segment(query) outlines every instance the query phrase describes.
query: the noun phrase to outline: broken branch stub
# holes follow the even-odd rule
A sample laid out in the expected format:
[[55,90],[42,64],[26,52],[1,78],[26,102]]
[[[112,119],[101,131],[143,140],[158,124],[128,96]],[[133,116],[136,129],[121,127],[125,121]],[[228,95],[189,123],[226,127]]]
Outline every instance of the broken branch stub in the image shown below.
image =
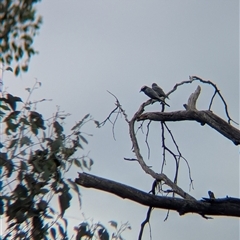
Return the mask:
[[188,104],[184,104],[183,106],[184,106],[186,110],[197,110],[196,107],[196,102],[199,96],[201,91],[201,88],[198,84],[198,86],[194,93],[191,94],[188,100]]

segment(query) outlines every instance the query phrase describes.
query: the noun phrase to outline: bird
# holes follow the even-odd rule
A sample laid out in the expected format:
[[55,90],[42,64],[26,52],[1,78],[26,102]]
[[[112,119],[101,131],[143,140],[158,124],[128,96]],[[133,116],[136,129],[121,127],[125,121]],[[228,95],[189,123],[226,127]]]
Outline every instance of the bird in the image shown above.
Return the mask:
[[211,199],[215,199],[214,193],[210,191],[208,191],[209,198]]
[[151,88],[147,86],[143,86],[140,91],[141,93],[141,91],[143,92],[149,97],[154,100],[156,100],[164,104],[164,105],[168,105],[166,106],[171,107],[166,103],[164,102],[164,98],[163,100],[162,98],[158,96],[157,92],[155,91]]
[[170,99],[169,98],[164,92],[162,88],[160,87],[155,83],[153,83],[152,85],[152,89],[159,95],[157,96],[166,98]]

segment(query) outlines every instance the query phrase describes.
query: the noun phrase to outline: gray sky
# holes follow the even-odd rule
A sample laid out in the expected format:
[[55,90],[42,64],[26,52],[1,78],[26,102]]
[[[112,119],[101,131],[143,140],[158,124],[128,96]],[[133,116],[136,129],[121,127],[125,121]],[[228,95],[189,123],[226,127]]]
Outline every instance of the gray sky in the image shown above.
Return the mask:
[[[70,129],[72,125],[83,117],[87,112],[100,121],[104,120],[115,106],[115,99],[105,91],[110,91],[116,95],[130,118],[147,97],[139,91],[142,86],[157,82],[168,93],[176,83],[187,80],[189,75],[196,75],[205,79],[209,79],[216,83],[228,104],[230,114],[233,119],[239,121],[239,5],[237,0],[227,1],[219,0],[205,1],[176,1],[66,1],[52,0],[39,3],[39,11],[43,16],[44,22],[40,31],[40,35],[36,38],[35,45],[40,54],[32,59],[29,72],[16,79],[8,71],[4,76],[4,86],[10,92],[20,96],[28,96],[24,88],[33,85],[35,77],[44,85],[34,93],[33,99],[52,98],[54,102],[41,104],[38,109],[47,119],[59,104],[63,110],[72,114],[67,123],[66,129]],[[189,161],[194,181],[194,189],[189,193],[198,199],[207,195],[207,190],[212,190],[217,197],[239,196],[239,159],[238,148],[229,141],[209,127],[193,122],[168,123],[178,143],[182,153]],[[98,130],[90,124],[85,130],[94,135],[86,148],[95,162],[91,173],[135,187],[147,192],[151,189],[152,179],[143,172],[137,163],[123,161],[124,157],[133,157],[127,124],[120,117],[116,125],[116,142],[112,137],[110,124]],[[183,239],[187,240],[214,239],[239,239],[239,219],[216,217],[212,220],[206,220],[199,216],[190,214],[180,217],[176,212],[171,212],[168,220],[164,222],[166,211],[154,210],[151,221],[152,239]],[[83,205],[83,209],[77,213],[77,202],[73,202],[72,207],[66,214],[71,227],[83,220],[81,212],[88,218],[100,221],[108,227],[108,221],[115,220],[120,224],[129,221],[132,227],[132,231],[127,231],[122,235],[127,239],[137,239],[141,222],[145,219],[147,208],[129,201],[121,199],[106,193],[90,189],[81,189]],[[147,148],[144,142],[144,137],[139,134],[141,151],[148,165],[152,165],[155,171],[159,171],[162,154],[159,123],[152,123],[150,130],[151,159],[147,160]],[[198,83],[183,86],[170,96],[168,111],[182,110],[189,96],[196,88]],[[207,109],[213,90],[210,86],[201,85],[202,90],[198,103],[198,109]],[[181,163],[179,184],[186,192],[189,188],[186,164]],[[218,100],[214,102],[213,111],[225,119],[222,103]],[[167,158],[166,174],[173,176],[173,159]],[[147,112],[159,110],[159,103],[146,108]],[[148,228],[143,239],[150,239]],[[169,143],[169,136],[165,136]]]

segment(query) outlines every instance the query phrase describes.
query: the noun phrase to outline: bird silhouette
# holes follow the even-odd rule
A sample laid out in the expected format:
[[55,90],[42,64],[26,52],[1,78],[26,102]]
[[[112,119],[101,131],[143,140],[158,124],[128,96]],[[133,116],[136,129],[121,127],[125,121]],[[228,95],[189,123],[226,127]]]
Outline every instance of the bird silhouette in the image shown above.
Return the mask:
[[157,96],[166,98],[170,99],[169,98],[165,93],[161,87],[160,87],[155,83],[153,83],[152,85],[152,89],[159,95]]
[[148,97],[154,100],[156,100],[164,104],[164,105],[168,105],[166,106],[171,107],[166,103],[165,103],[164,99],[163,99],[160,97],[159,97],[158,93],[151,88],[147,86],[143,86],[140,91],[141,93],[141,91],[145,93]]
[[215,196],[213,192],[209,191],[208,192],[210,200],[211,199],[215,199]]

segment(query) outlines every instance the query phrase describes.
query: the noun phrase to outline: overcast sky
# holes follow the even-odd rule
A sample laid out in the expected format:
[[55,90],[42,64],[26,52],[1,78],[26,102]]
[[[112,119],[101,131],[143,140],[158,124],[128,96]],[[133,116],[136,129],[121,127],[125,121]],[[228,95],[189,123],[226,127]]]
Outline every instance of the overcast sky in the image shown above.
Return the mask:
[[[61,109],[72,114],[65,125],[68,130],[88,112],[95,118],[100,121],[104,120],[115,106],[115,99],[106,91],[108,90],[117,96],[130,119],[147,97],[142,93],[138,93],[141,87],[156,82],[167,92],[171,90],[175,84],[188,79],[189,75],[196,75],[216,83],[228,104],[230,116],[235,120],[239,121],[239,4],[237,0],[228,1],[224,0],[200,1],[181,0],[135,1],[66,1],[52,0],[40,2],[38,9],[44,21],[34,45],[40,53],[32,59],[28,73],[15,78],[8,71],[4,76],[4,86],[10,93],[20,96],[28,96],[24,88],[33,86],[36,77],[42,83],[42,87],[34,93],[33,100],[44,98],[54,100],[49,103],[42,103],[38,109],[47,118],[56,110],[55,106],[59,105]],[[238,148],[230,141],[206,125],[186,121],[180,122],[168,123],[177,141],[181,151],[189,162],[195,189],[190,192],[197,200],[207,196],[208,190],[212,190],[217,197],[233,196],[239,198],[239,157]],[[135,187],[146,192],[150,191],[153,179],[145,174],[137,163],[124,161],[124,157],[134,158],[128,133],[128,127],[123,118],[119,118],[116,125],[116,141],[113,140],[110,123],[98,130],[92,125],[87,126],[86,131],[93,134],[86,149],[86,154],[89,150],[94,163],[91,173]],[[182,239],[187,240],[216,239],[220,240],[231,239],[239,239],[239,223],[237,218],[216,217],[212,220],[207,220],[197,215],[179,216],[176,212],[171,212],[168,220],[163,222],[167,212],[163,210],[154,210],[151,221],[151,231],[153,239]],[[127,239],[137,239],[141,222],[145,219],[147,208],[104,192],[81,188],[83,208],[78,210],[77,200],[73,202],[72,207],[66,214],[71,227],[84,220],[81,213],[96,222],[100,221],[107,226],[109,220],[116,220],[119,224],[129,221],[132,227],[132,231],[127,231],[122,235]],[[151,159],[147,160],[147,148],[144,142],[144,137],[139,132],[141,152],[147,164],[153,166],[153,170],[159,171],[162,155],[159,123],[152,123],[150,129]],[[171,95],[168,103],[172,106],[165,111],[184,110],[183,105],[199,83],[184,85]],[[198,109],[207,109],[213,92],[209,85],[201,85],[202,91],[197,105]],[[181,163],[179,185],[186,191],[190,190],[186,164]],[[213,103],[213,112],[225,119],[223,104],[218,100]],[[174,177],[173,160],[169,156],[165,170],[169,177]],[[146,111],[159,111],[159,103],[146,108]],[[150,239],[149,231],[147,227],[143,239]],[[73,180],[78,175],[71,174]],[[165,137],[170,145],[169,136]]]

